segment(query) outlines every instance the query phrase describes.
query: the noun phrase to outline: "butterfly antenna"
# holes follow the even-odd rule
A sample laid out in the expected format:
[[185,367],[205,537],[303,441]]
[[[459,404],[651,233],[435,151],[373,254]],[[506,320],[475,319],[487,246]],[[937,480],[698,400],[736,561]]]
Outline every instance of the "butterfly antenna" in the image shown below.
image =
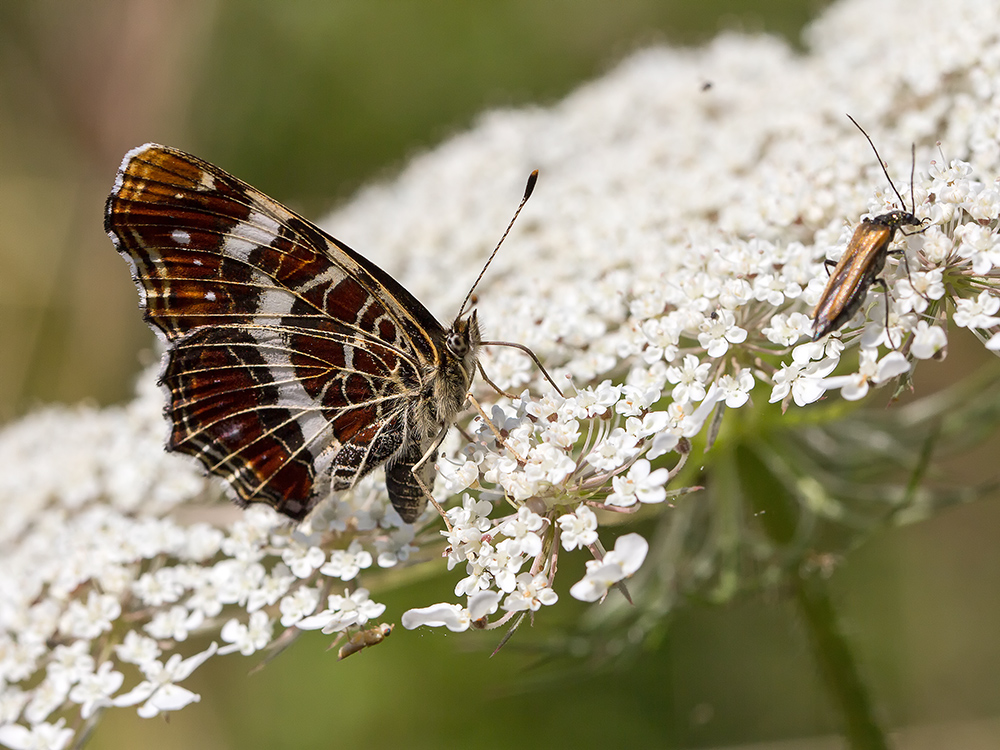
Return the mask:
[[529,176],[525,189],[523,197],[519,205],[502,236],[484,266],[476,280],[470,289],[456,317],[456,321],[462,317],[471,298],[475,290],[508,234],[522,209],[532,193],[538,178],[538,170],[533,170]]
[[[852,123],[859,129],[866,138],[871,146],[882,169],[890,185],[899,199],[901,207],[905,210],[905,201],[896,188],[889,174],[887,169],[878,152],[872,140],[865,130],[857,123],[851,115],[847,114]],[[915,143],[913,146],[913,162],[911,168],[911,198],[913,183],[912,178],[915,168]]]

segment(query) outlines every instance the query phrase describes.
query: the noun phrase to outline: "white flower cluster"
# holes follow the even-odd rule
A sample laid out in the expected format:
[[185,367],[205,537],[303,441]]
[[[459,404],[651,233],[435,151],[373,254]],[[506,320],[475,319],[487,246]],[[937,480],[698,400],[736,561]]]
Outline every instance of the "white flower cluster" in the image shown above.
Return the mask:
[[[570,597],[594,602],[628,581],[652,550],[636,533],[620,533],[606,553],[599,523],[645,508],[664,508],[686,488],[669,488],[691,451],[708,441],[724,410],[808,404],[835,390],[852,400],[946,350],[948,323],[977,332],[990,349],[1000,350],[1000,186],[1000,5],[954,0],[946,13],[932,0],[848,0],[833,7],[809,31],[811,54],[799,57],[774,39],[724,36],[700,51],[649,50],[549,110],[490,113],[473,131],[418,159],[393,183],[372,188],[328,222],[332,232],[385,267],[434,309],[457,306],[504,225],[524,177],[536,166],[542,174],[534,196],[478,291],[480,318],[490,336],[526,344],[536,352],[564,393],[546,386],[529,359],[515,349],[488,347],[481,360],[493,381],[522,395],[505,400],[477,382],[485,413],[452,435],[439,465],[436,496],[464,495],[444,520],[447,565],[459,571],[454,601],[412,610],[402,617],[403,626],[494,627],[556,603],[556,556],[583,548],[589,562],[583,579],[565,584]],[[385,636],[384,606],[368,598],[381,569],[429,557],[440,541],[437,516],[428,510],[423,530],[400,523],[376,477],[368,478],[294,530],[265,508],[213,517],[202,499],[218,494],[190,462],[162,454],[161,400],[148,375],[135,402],[124,409],[40,411],[0,433],[0,742],[12,748],[64,747],[107,706],[136,706],[143,717],[180,708],[199,698],[180,684],[205,660],[230,653],[255,654],[308,629],[350,635],[348,654]],[[863,214],[885,214],[895,199],[867,143],[843,115],[849,111],[868,129],[893,174],[905,178],[916,143],[915,210],[923,231],[897,239],[883,273],[890,294],[874,290],[854,321],[819,342],[811,343],[809,313],[828,281],[823,260],[839,258]],[[907,18],[906,34],[869,18]]]
[[[0,432],[1,495],[6,513],[2,527],[0,595],[0,744],[12,748],[63,747],[104,708],[134,706],[143,718],[180,709],[200,698],[179,684],[210,657],[237,652],[250,656],[274,643],[279,628],[292,635],[299,630],[320,629],[329,633],[360,629],[385,610],[353,581],[376,561],[361,541],[379,554],[379,565],[386,568],[409,556],[413,534],[386,506],[372,480],[351,495],[355,504],[331,505],[307,527],[294,528],[269,508],[232,509],[236,520],[223,528],[199,519],[182,524],[171,516],[206,492],[206,483],[194,463],[163,454],[161,398],[150,371],[142,379],[142,395],[126,409],[42,411]],[[148,495],[138,500],[122,476],[134,477]],[[119,464],[105,446],[135,465]]]
[[[471,425],[474,439],[455,459],[438,464],[445,495],[452,496],[474,485],[481,488],[477,498],[466,494],[462,504],[446,513],[448,569],[464,564],[467,575],[455,586],[455,595],[469,597],[468,607],[444,604],[407,613],[403,627],[434,624],[461,631],[473,623],[487,627],[486,617],[501,608],[507,613],[487,626],[494,627],[507,621],[511,614],[556,603],[558,597],[551,587],[560,544],[567,551],[586,546],[599,562],[603,557],[597,537],[598,518],[592,507],[619,512],[637,511],[639,504],[662,504],[667,498],[666,482],[684,465],[683,455],[671,472],[664,468],[651,470],[650,459],[658,458],[699,432],[712,406],[724,397],[720,388],[715,399],[704,395],[706,405],[685,416],[682,405],[672,413],[650,410],[662,397],[655,383],[618,386],[607,380],[567,397],[552,393],[535,401],[525,395],[506,408],[496,404],[487,420],[480,417]],[[602,598],[611,586],[637,570],[647,552],[644,543],[630,549],[626,571],[614,579],[589,574],[570,594],[590,602]],[[494,521],[490,517],[502,497],[517,510]]]

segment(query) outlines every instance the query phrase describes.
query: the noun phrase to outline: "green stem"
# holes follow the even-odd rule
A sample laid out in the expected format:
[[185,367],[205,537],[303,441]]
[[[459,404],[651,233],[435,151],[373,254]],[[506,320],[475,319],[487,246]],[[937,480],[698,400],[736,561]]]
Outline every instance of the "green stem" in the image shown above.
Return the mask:
[[[786,578],[792,589],[794,599],[803,618],[814,657],[835,705],[842,718],[845,735],[851,750],[889,750],[886,737],[876,721],[869,696],[857,671],[850,647],[839,626],[838,619],[824,579],[819,575],[803,575],[800,563],[803,551],[791,554],[785,562]],[[746,444],[741,444],[734,451],[735,463],[731,480],[738,478],[738,490],[754,511],[753,516],[775,550],[795,550],[798,527],[803,522],[800,504],[789,487],[793,477],[781,477],[782,467],[778,461],[768,462]]]
[[869,695],[858,673],[850,647],[839,626],[836,613],[825,582],[818,574],[807,577],[797,576],[793,578],[794,598],[803,617],[815,660],[843,720],[846,738],[852,750],[888,750],[888,743],[874,716]]

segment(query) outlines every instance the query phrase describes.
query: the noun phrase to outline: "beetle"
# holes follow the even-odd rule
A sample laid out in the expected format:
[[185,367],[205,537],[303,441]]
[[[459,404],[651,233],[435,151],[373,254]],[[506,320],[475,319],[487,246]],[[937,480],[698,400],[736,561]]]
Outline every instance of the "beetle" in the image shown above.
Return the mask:
[[[913,178],[915,166],[915,145],[911,150],[913,158],[911,169],[911,209],[907,212],[904,200],[896,188],[870,137],[849,114],[848,119],[865,135],[902,207],[884,214],[864,219],[856,229],[841,258],[835,265],[831,260],[824,261],[827,266],[835,266],[812,313],[812,340],[815,341],[840,328],[852,318],[863,302],[872,284],[880,285],[888,298],[888,287],[884,280],[878,277],[889,254],[903,250],[888,250],[897,232],[908,234],[902,227],[922,225],[924,221],[915,216],[915,200],[913,190]],[[888,330],[888,303],[886,309],[886,327]]]

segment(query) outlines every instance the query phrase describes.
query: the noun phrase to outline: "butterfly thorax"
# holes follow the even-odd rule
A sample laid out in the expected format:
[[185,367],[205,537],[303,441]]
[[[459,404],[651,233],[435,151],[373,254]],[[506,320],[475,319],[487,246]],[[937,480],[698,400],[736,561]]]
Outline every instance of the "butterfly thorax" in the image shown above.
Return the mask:
[[475,312],[466,319],[459,319],[446,331],[439,328],[434,336],[437,353],[437,366],[425,372],[420,398],[411,400],[407,432],[396,453],[389,459],[386,469],[386,486],[391,502],[403,520],[411,524],[418,518],[426,504],[426,498],[434,479],[435,448],[443,434],[464,406],[477,363],[481,340],[476,316]]
[[476,313],[474,311],[468,318],[456,320],[446,333],[442,355],[438,370],[427,384],[429,397],[420,402],[427,412],[427,416],[441,428],[449,425],[465,404],[469,387],[476,369],[481,339]]

